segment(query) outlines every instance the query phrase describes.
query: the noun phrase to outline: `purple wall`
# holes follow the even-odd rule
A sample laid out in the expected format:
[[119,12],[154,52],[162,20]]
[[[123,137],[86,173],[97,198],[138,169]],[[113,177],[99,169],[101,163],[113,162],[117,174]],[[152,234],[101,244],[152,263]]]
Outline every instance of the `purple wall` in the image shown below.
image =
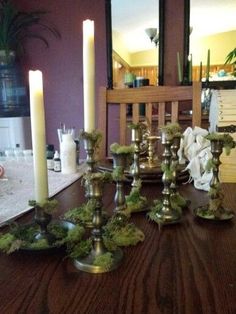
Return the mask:
[[89,18],[95,21],[96,88],[96,92],[99,86],[106,86],[106,58],[105,17],[105,0],[39,0],[15,0],[16,5],[21,9],[26,11],[33,10],[45,10],[50,12],[47,16],[48,20],[54,24],[61,33],[62,39],[58,40],[53,37],[49,34],[47,37],[51,46],[47,49],[40,41],[32,40],[27,44],[27,53],[23,60],[27,71],[30,69],[39,69],[43,72],[44,82],[44,92],[47,138],[47,143],[53,143],[58,147],[57,129],[60,125],[60,122],[64,122],[67,127],[76,127],[77,130],[83,128],[83,81],[82,58],[82,21]]

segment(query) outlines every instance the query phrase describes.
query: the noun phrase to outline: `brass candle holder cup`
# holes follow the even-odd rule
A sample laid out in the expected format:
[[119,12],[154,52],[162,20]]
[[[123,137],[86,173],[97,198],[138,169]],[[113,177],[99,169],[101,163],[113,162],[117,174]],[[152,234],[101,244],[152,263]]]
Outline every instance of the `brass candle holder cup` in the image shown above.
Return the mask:
[[[91,233],[92,235],[92,249],[90,253],[85,257],[79,258],[74,260],[74,264],[77,269],[87,272],[92,273],[102,273],[110,271],[118,267],[122,259],[123,254],[121,249],[117,248],[114,252],[109,252],[106,248],[103,241],[102,234],[102,227],[104,224],[102,213],[102,198],[104,182],[103,177],[101,177],[105,174],[98,173],[94,173],[89,177],[87,177],[88,182],[87,185],[87,192],[90,198],[96,200],[96,204],[94,213],[93,218],[93,228]],[[106,263],[106,266],[99,264],[99,258],[100,260],[105,256],[110,256],[110,261],[108,265]]]
[[148,147],[148,152],[147,161],[144,162],[140,164],[140,167],[144,169],[146,168],[150,169],[159,167],[160,165],[160,163],[156,154],[155,153],[155,145],[157,141],[160,137],[158,136],[151,135],[147,137]]

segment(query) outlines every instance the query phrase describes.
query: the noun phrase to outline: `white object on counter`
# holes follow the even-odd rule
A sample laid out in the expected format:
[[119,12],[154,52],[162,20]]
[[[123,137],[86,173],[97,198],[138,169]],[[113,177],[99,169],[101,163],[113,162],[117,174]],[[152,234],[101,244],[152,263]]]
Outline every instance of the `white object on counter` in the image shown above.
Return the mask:
[[77,172],[76,155],[76,145],[73,139],[72,134],[63,134],[62,137],[62,141],[60,146],[61,164],[61,172],[64,174],[72,174]]

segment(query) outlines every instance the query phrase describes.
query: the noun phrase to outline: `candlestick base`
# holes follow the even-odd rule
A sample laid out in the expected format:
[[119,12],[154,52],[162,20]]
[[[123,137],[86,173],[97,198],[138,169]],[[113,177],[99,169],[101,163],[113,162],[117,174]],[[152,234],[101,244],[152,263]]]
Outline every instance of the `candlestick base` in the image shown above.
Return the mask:
[[83,258],[74,260],[74,264],[77,269],[83,271],[90,273],[102,273],[109,272],[115,269],[120,265],[123,255],[123,254],[122,250],[118,248],[116,251],[112,252],[112,263],[108,266],[110,267],[99,266],[94,264],[96,258],[102,255],[101,253],[97,254],[93,249],[89,255]]
[[216,212],[212,211],[209,210],[209,205],[205,205],[197,208],[194,211],[194,215],[199,218],[207,220],[218,221],[225,221],[230,220],[234,217],[234,213],[228,209],[226,209],[222,207],[220,213],[217,214]]

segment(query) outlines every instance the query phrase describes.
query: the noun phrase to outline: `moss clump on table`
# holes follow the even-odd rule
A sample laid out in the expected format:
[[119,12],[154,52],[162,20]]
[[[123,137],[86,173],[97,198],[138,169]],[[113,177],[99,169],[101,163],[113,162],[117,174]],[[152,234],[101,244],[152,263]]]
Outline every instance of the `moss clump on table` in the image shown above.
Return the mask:
[[35,225],[28,225],[22,226],[16,223],[11,225],[9,232],[0,235],[0,250],[8,254],[20,249],[24,249],[41,250],[53,247],[59,247],[65,244],[69,244],[80,241],[85,231],[83,227],[78,225],[71,229],[68,229],[59,222],[57,223],[53,222],[48,225],[48,232],[55,237],[55,242],[49,245],[46,239],[35,239],[36,235],[40,232],[39,226]]
[[128,220],[127,216],[120,214],[116,214],[118,215],[113,216],[103,228],[104,232],[103,233],[103,237],[104,243],[108,250],[110,251],[114,251],[117,247],[121,246],[130,246],[135,245],[139,242],[140,242],[144,241],[145,237],[144,233],[132,223],[128,222]]
[[175,137],[182,137],[182,130],[179,124],[177,123],[167,123],[167,124],[160,128],[161,132],[166,134],[170,139],[173,139]]
[[133,187],[132,188],[129,195],[126,196],[127,211],[130,213],[139,212],[145,210],[147,210],[148,204],[147,198],[141,195],[141,179],[137,180],[137,185]]

